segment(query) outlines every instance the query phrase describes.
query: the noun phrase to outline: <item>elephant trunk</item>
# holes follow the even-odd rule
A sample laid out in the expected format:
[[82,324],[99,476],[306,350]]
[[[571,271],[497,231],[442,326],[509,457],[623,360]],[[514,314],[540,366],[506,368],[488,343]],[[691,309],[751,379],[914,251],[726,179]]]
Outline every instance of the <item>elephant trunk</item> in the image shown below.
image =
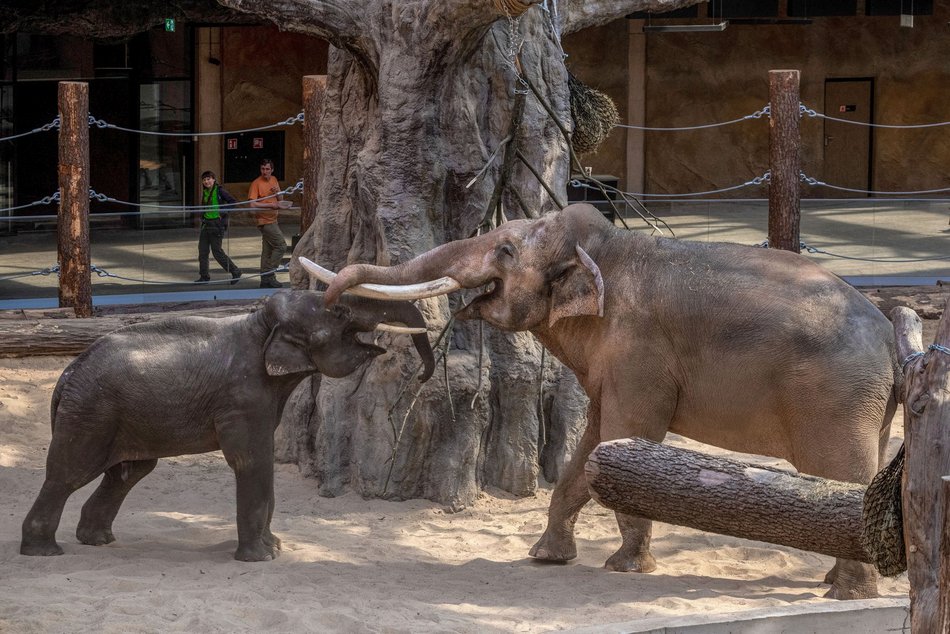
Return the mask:
[[[428,297],[445,294],[460,288],[473,288],[486,283],[489,277],[482,264],[484,248],[492,246],[488,234],[444,244],[403,263],[390,267],[362,264],[347,265],[337,274],[319,278],[329,284],[325,295],[328,305],[332,305],[343,292],[361,285],[391,285],[393,289],[381,289],[381,293],[396,292],[399,286],[419,285],[419,289],[400,296],[406,299]],[[312,263],[300,257],[301,263],[316,276],[315,268],[311,268]]]
[[[368,330],[372,330],[382,323],[399,323],[414,328],[426,330],[426,322],[420,311],[412,303],[401,301],[389,301],[370,299],[359,297],[348,296],[341,302],[352,309],[360,326]],[[411,335],[415,347],[423,363],[424,370],[421,378],[422,382],[428,380],[434,372],[435,364],[434,355],[426,332],[419,332]]]

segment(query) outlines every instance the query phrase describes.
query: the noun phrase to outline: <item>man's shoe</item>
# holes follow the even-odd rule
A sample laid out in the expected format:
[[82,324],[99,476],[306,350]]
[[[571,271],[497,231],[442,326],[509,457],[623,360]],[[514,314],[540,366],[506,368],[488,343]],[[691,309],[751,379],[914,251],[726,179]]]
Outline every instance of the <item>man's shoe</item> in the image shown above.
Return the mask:
[[283,288],[283,284],[275,279],[276,278],[264,279],[262,278],[260,285],[260,288]]
[[199,277],[199,278],[193,281],[196,283],[210,282],[210,277]]
[[242,271],[238,270],[231,272],[232,279],[230,283],[232,285],[234,285],[238,283],[242,275]]

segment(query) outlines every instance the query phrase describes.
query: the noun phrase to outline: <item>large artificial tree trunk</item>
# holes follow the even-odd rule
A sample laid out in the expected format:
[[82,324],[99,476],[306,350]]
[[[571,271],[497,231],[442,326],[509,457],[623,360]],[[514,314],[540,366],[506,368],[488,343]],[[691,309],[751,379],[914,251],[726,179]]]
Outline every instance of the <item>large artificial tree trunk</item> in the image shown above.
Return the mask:
[[[536,86],[563,126],[571,128],[567,75],[560,46],[560,34],[613,20],[637,9],[671,9],[691,1],[419,0],[370,0],[355,2],[219,0],[225,6],[267,17],[283,28],[322,36],[332,44],[320,131],[322,148],[315,221],[294,251],[336,271],[347,263],[396,264],[443,243],[470,236],[481,227],[506,164],[511,171],[499,201],[508,219],[556,210],[556,204],[526,166],[510,159],[517,148],[562,201],[570,171],[568,145],[557,124],[518,76],[518,68]],[[421,388],[412,375],[418,363],[406,341],[390,338],[391,352],[350,377],[303,384],[286,411],[278,444],[280,457],[295,460],[305,472],[318,477],[321,494],[338,495],[350,485],[362,495],[396,498],[425,497],[459,509],[474,500],[480,488],[490,485],[521,496],[535,491],[539,470],[555,479],[585,420],[586,401],[572,374],[545,360],[540,346],[529,333],[502,333],[476,323],[455,323],[449,327],[447,357],[435,376]],[[423,301],[433,340],[447,323],[462,297]],[[296,288],[309,286],[306,273],[293,262],[290,275]],[[520,122],[514,104],[525,98]],[[503,144],[516,119],[512,143]]]

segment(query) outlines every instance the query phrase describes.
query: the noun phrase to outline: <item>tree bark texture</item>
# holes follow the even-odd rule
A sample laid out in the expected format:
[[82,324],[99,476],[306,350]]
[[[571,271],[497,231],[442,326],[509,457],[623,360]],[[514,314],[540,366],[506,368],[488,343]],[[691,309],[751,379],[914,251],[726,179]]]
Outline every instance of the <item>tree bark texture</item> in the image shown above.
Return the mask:
[[[946,534],[947,500],[943,492],[943,476],[950,475],[950,352],[950,317],[946,308],[938,326],[935,341],[942,349],[925,348],[921,343],[919,319],[910,309],[898,307],[891,312],[897,338],[898,354],[903,361],[904,375],[903,391],[905,442],[905,464],[902,487],[902,501],[911,608],[911,628],[913,632],[939,632],[942,623],[946,628],[946,600],[940,600],[950,594],[950,579],[942,572],[941,560],[946,554],[941,544],[950,540]],[[916,352],[926,352],[915,357],[909,356]]]
[[92,317],[91,267],[89,239],[89,171],[90,167],[89,150],[89,88],[86,82],[60,82],[58,90],[58,104],[60,123],[58,163],[58,174],[60,199],[58,229],[58,259],[60,267],[59,300],[60,307],[73,307],[77,317]]
[[304,189],[299,231],[302,236],[313,223],[315,212],[318,206],[317,187],[319,167],[321,163],[321,139],[319,131],[319,123],[322,116],[322,109],[326,87],[326,76],[304,76],[303,81],[303,99],[305,120],[304,125],[304,136],[305,140],[303,161],[304,165]]
[[18,319],[5,318],[0,320],[0,357],[12,357],[62,355],[79,355],[96,339],[117,329],[131,324],[176,316],[190,315],[216,317],[247,313],[254,309],[255,305],[239,305],[166,312],[126,314],[91,318],[35,318],[30,314]]
[[654,520],[742,538],[778,544],[842,558],[870,562],[869,556],[861,545],[862,509],[865,486],[790,473],[764,466],[757,466],[634,438],[601,443],[591,454],[585,467],[589,488],[595,500],[612,510]]
[[[259,4],[248,0],[219,0],[225,6],[266,17],[285,29],[321,36],[331,43],[320,133],[322,158],[317,179],[318,203],[313,224],[294,250],[334,271],[354,261],[393,265],[449,241],[468,237],[482,225],[506,158],[518,150],[554,191],[564,195],[569,174],[568,144],[537,98],[527,94],[523,119],[507,144],[517,93],[525,90],[515,71],[519,65],[550,103],[561,123],[571,129],[566,73],[559,41],[562,33],[611,21],[637,9],[668,9],[694,3],[681,0],[565,2],[521,0],[531,8],[518,17],[498,13],[500,4],[486,0],[370,0],[360,3],[283,0]],[[558,375],[558,389],[538,396],[554,375],[540,372],[541,347],[528,333],[504,334],[473,323],[455,324],[446,335],[450,347],[444,369],[420,390],[411,375],[418,362],[400,340],[388,354],[347,379],[323,380],[311,390],[297,390],[284,421],[302,470],[317,477],[322,495],[338,495],[350,486],[363,495],[402,499],[422,496],[458,509],[470,503],[486,484],[524,496],[536,490],[538,472],[557,474],[578,432],[559,428],[549,435],[543,421],[582,426],[576,379]],[[524,162],[510,160],[511,175],[499,200],[507,219],[526,216],[517,199],[538,215],[556,206]],[[462,298],[454,297],[421,301],[434,339]],[[290,277],[296,289],[309,286],[304,272],[292,260]],[[540,438],[556,438],[558,444],[539,446]]]
[[769,119],[770,143],[770,169],[768,235],[770,247],[800,253],[800,112],[800,72],[796,70],[774,70],[769,72],[769,87],[771,115]]

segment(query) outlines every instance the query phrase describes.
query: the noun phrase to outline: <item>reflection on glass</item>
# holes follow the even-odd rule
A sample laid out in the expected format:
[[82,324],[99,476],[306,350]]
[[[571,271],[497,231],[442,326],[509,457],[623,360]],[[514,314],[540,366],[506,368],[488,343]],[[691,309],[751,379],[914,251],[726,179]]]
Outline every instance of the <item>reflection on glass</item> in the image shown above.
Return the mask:
[[[178,209],[163,211],[163,209],[187,206],[187,185],[185,178],[188,168],[189,137],[142,134],[140,139],[138,184],[144,223],[178,221],[184,224],[190,219],[190,215]],[[189,131],[191,124],[190,93],[190,83],[186,81],[166,81],[140,85],[139,126],[141,130],[168,133]]]

